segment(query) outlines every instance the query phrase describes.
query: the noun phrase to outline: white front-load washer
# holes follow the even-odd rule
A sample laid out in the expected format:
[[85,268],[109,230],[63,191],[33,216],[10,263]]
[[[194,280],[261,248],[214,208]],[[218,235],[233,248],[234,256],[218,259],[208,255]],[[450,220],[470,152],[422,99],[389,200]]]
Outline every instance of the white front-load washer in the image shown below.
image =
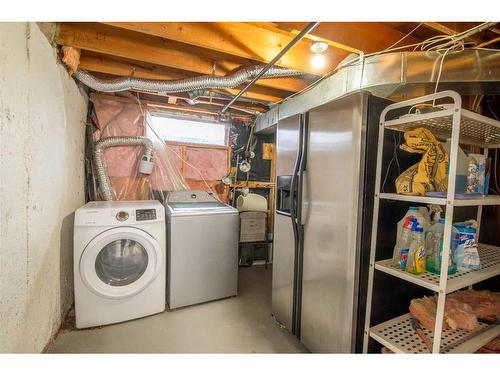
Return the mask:
[[163,205],[157,201],[97,201],[88,203],[76,211],[74,226],[74,277],[76,328],[83,328],[103,325],[130,320],[165,311],[166,279],[166,234],[165,213]]

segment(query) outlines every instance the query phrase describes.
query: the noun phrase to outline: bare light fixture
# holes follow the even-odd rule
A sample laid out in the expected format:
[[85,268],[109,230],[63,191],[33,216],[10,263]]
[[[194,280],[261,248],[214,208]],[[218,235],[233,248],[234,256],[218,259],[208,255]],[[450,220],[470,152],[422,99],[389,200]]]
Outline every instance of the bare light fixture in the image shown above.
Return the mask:
[[328,45],[326,42],[320,41],[315,41],[310,47],[311,52],[312,52],[315,54],[322,54],[328,49]]
[[324,54],[327,49],[328,49],[328,45],[326,42],[320,41],[315,41],[310,47],[311,53],[312,51],[314,55],[311,61],[312,66],[317,69],[319,69],[323,68],[326,62],[326,59]]

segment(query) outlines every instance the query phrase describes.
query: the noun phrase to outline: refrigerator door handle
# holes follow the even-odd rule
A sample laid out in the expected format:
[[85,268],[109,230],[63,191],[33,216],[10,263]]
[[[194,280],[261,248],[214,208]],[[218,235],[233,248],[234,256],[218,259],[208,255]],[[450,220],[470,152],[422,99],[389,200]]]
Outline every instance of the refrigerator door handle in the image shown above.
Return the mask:
[[307,112],[301,115],[301,131],[300,133],[301,139],[299,143],[300,151],[300,158],[298,167],[297,190],[297,225],[303,225],[303,199],[304,185],[305,175],[307,164],[308,140],[309,113]]
[[300,213],[299,195],[300,171],[302,159],[303,141],[303,127],[302,114],[300,118],[299,129],[299,141],[297,155],[294,165],[294,168],[290,184],[290,216],[292,220],[292,224],[294,228],[294,234],[297,244],[297,234],[298,216]]
[[301,114],[299,125],[298,146],[297,155],[294,166],[294,170],[292,176],[290,185],[290,216],[292,221],[292,225],[294,237],[294,266],[293,289],[292,316],[292,333],[300,339],[300,305],[299,280],[301,263],[301,259],[300,255],[301,251],[301,236],[298,218],[300,214],[299,193],[299,172],[302,158],[303,142],[303,117]]
[[308,197],[307,176],[307,171],[303,171],[302,174],[302,187],[301,192],[302,190],[301,199],[301,219],[299,223],[300,225],[304,226],[306,223],[308,219],[309,213],[309,201]]
[[295,331],[294,333],[300,340],[301,336],[301,321],[302,299],[302,282],[304,243],[303,208],[303,193],[304,179],[307,162],[309,113],[307,112],[301,115],[300,120],[300,126],[299,155],[297,173],[297,181],[296,220],[297,231],[295,259],[296,263],[295,292]]

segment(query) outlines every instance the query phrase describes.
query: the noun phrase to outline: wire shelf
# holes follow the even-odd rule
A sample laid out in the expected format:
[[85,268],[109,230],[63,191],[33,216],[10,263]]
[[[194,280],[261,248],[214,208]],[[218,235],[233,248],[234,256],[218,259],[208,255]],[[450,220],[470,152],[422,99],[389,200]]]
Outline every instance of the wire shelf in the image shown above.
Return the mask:
[[[495,120],[478,114],[465,109],[461,109],[460,124],[460,143],[474,145],[481,147],[500,147],[500,121]],[[453,111],[448,109],[444,110],[422,114],[412,114],[406,115],[394,120],[386,121],[383,126],[389,129],[403,132],[421,127],[425,128],[431,131],[437,139],[444,141],[451,137]]]
[[[415,196],[392,193],[380,193],[379,196],[380,199],[402,201],[425,204],[431,204],[446,205],[447,199],[445,198],[434,197],[420,196]],[[494,195],[490,195],[484,196],[464,199],[456,198],[452,201],[454,206],[477,206],[496,205],[500,205],[500,196]]]
[[[483,244],[479,244],[478,247],[479,256],[480,256],[481,269],[477,270],[458,271],[452,275],[449,274],[445,292],[449,293],[474,284],[500,274],[500,248],[495,246]],[[405,271],[392,264],[392,259],[386,259],[375,263],[375,269],[392,275],[399,278],[421,286],[431,290],[435,292],[439,292],[439,275],[428,272],[419,275],[415,275]]]
[[[409,313],[372,327],[370,330],[370,337],[371,337],[389,349],[396,353],[411,354],[418,354],[429,353],[428,349],[413,328],[411,322],[411,316]],[[483,323],[479,323],[479,327],[471,331],[460,329],[455,330],[451,329],[443,330],[441,340],[441,353],[472,353],[500,335],[500,325],[490,325]],[[431,342],[434,336],[432,331],[422,327],[422,329]]]

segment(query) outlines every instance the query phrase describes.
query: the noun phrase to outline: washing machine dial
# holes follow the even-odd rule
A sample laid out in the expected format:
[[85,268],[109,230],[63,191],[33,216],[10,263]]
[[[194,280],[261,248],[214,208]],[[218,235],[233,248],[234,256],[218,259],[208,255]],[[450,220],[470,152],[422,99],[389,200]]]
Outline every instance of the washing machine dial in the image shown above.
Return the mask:
[[127,212],[123,211],[119,211],[116,215],[116,219],[119,221],[124,221],[128,219],[129,218],[129,214]]

